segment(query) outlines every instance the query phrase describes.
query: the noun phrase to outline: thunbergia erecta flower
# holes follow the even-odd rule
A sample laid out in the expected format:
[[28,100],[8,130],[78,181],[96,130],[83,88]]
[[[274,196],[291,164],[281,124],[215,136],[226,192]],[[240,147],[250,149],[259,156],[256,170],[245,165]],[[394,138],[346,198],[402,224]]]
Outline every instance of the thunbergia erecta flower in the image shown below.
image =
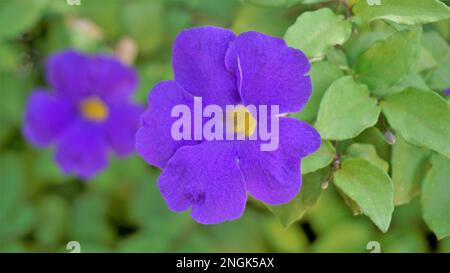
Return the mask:
[[[320,135],[307,123],[288,117],[283,114],[299,111],[307,102],[311,94],[311,81],[308,75],[310,68],[309,61],[301,51],[288,47],[282,39],[268,36],[254,31],[243,33],[237,36],[229,30],[207,26],[182,31],[175,40],[173,47],[173,60],[174,80],[162,82],[155,86],[149,95],[148,109],[141,119],[141,126],[136,135],[136,149],[146,162],[163,170],[158,180],[159,190],[171,210],[179,212],[191,209],[191,215],[198,223],[211,224],[239,218],[244,211],[248,192],[255,198],[269,204],[277,205],[288,202],[299,192],[301,185],[300,159],[317,150],[321,142]],[[261,140],[202,140],[190,139],[174,140],[171,134],[171,127],[177,119],[170,114],[176,105],[193,106],[200,97],[204,105],[217,105],[223,108],[227,105],[241,106],[237,111],[246,112],[246,105],[278,105],[280,114],[279,119],[278,148],[272,151],[261,151]],[[248,136],[256,133],[255,126],[249,126],[244,129],[235,128],[236,132],[243,132]],[[260,121],[253,117],[251,123],[256,124]]]
[[110,147],[119,156],[129,155],[134,149],[134,137],[139,125],[139,117],[145,109],[132,103],[130,97],[137,86],[137,76],[132,68],[127,67],[112,57],[105,55],[87,55],[71,50],[65,50],[50,57],[47,62],[47,80],[53,90],[52,92],[41,89],[34,90],[28,99],[23,130],[27,139],[37,147],[44,147],[50,144],[56,144],[55,160],[65,173],[72,173],[84,179],[88,179],[107,166]]

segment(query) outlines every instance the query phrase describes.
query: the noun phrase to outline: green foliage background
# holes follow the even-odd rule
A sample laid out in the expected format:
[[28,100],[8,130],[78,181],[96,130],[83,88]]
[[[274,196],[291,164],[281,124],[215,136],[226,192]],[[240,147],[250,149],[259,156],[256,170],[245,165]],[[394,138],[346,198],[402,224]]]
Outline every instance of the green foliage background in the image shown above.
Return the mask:
[[[81,0],[81,6],[70,6],[63,0],[0,0],[0,248],[0,252],[66,252],[67,241],[80,241],[82,252],[231,252],[368,252],[366,246],[369,241],[380,241],[382,252],[450,252],[450,211],[450,101],[441,94],[450,87],[450,20],[449,1],[427,0],[381,0],[383,6],[371,6],[364,0],[333,1],[315,0]],[[187,213],[176,214],[169,211],[155,187],[159,171],[147,165],[135,155],[121,161],[111,158],[110,167],[91,181],[85,182],[61,174],[52,159],[52,149],[38,150],[25,143],[20,130],[26,97],[33,88],[46,85],[42,63],[49,54],[68,47],[92,53],[101,52],[120,53],[133,63],[141,78],[135,100],[144,104],[150,88],[159,81],[172,78],[170,49],[173,39],[180,30],[199,25],[214,25],[233,29],[236,33],[253,30],[284,38],[290,46],[302,49],[312,61],[313,96],[304,110],[292,116],[313,123],[325,138],[321,150],[303,161],[304,185],[300,194],[289,204],[271,208],[251,199],[243,217],[237,221],[211,226],[203,226],[194,222]],[[137,58],[130,49],[116,49],[123,39],[136,45]]]

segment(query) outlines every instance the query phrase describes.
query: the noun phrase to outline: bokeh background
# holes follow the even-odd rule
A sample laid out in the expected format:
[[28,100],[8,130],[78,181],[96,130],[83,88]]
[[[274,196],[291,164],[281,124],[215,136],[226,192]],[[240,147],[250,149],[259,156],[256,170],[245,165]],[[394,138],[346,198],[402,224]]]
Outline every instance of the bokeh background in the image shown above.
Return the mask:
[[396,208],[390,230],[384,235],[364,216],[354,216],[331,185],[322,194],[317,204],[298,222],[287,228],[262,204],[251,200],[243,217],[237,221],[211,226],[203,226],[194,222],[187,213],[176,214],[168,210],[156,187],[159,171],[147,165],[135,154],[122,161],[111,157],[109,168],[87,183],[72,177],[63,176],[53,161],[51,149],[39,150],[29,145],[21,135],[21,125],[26,99],[32,88],[45,87],[43,63],[47,55],[69,47],[92,53],[107,52],[134,66],[140,74],[140,84],[135,96],[135,101],[145,104],[148,92],[158,81],[172,78],[171,65],[171,43],[181,29],[202,25],[214,25],[233,29],[237,33],[249,30],[255,30],[282,38],[287,29],[304,10],[314,9],[323,4],[299,5],[288,7],[262,7],[249,1],[229,0],[81,0],[79,6],[69,6],[66,0],[0,0],[0,252],[69,252],[65,245],[70,241],[80,241],[82,252],[311,252],[370,252],[366,248],[368,241],[379,241],[383,252],[450,252],[450,238],[438,242],[421,218],[419,199]]

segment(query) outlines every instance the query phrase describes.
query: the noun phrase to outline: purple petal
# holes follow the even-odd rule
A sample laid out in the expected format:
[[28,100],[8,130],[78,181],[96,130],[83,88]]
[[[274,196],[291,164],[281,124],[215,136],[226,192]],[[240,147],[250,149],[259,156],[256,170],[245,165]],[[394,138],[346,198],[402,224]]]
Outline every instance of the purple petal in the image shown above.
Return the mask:
[[88,75],[89,59],[88,57],[74,50],[65,50],[50,57],[47,63],[47,80],[57,92],[63,95],[74,99],[78,99],[89,95],[92,91],[89,85]]
[[149,95],[148,110],[141,118],[141,126],[136,135],[136,150],[144,159],[148,163],[162,169],[178,148],[187,145],[191,145],[198,142],[191,140],[174,140],[171,134],[171,129],[172,125],[178,118],[171,117],[172,108],[176,105],[183,104],[189,106],[192,110],[194,97],[188,93],[175,81],[164,81],[155,86]]
[[141,115],[144,111],[143,107],[138,106],[130,104],[127,104],[119,106],[111,106],[110,115],[105,125],[106,138],[108,142],[119,156],[125,156],[129,154],[134,150],[135,144],[135,136],[137,131],[139,127],[139,121]]
[[257,199],[269,204],[277,205],[289,202],[299,191],[301,185],[300,158],[312,153],[317,150],[320,146],[321,141],[320,136],[316,130],[306,123],[292,118],[280,118],[279,129],[279,144],[278,149],[274,151],[264,152],[260,150],[261,141],[250,141],[240,142],[238,148],[239,160],[239,166],[244,176],[246,183],[247,191]]
[[205,224],[213,224],[236,219],[240,217],[245,209],[246,197],[245,183],[241,173],[237,165],[237,158],[233,142],[210,141],[197,145],[184,147],[179,149],[168,163],[158,180],[158,185],[161,193],[171,210],[178,212],[186,210],[192,206],[191,216],[200,223]]
[[79,120],[74,123],[71,127],[67,129],[61,137],[57,147],[55,158],[59,165],[65,173],[73,173],[81,178],[86,179],[90,178],[107,166],[107,147],[103,139],[100,126]]
[[27,103],[24,124],[24,133],[28,140],[29,140],[34,144],[40,147],[46,146],[56,138],[73,120],[76,114],[76,110],[73,104],[66,100],[58,96],[53,96],[48,92],[41,90],[32,91]]
[[173,52],[173,67],[176,81],[187,91],[193,95],[203,97],[203,101],[208,104],[215,104],[222,105],[239,103],[240,99],[236,86],[236,80],[233,74],[226,70],[224,61],[226,52],[230,44],[235,38],[234,33],[225,29],[214,27],[200,27],[182,31],[177,37],[174,43]]
[[239,92],[244,104],[265,105],[280,105],[280,113],[297,112],[305,105],[309,98],[312,90],[310,77],[306,75],[310,69],[309,61],[301,51],[288,47],[282,39],[269,36],[256,32],[251,32],[243,33],[237,37],[228,50],[225,61],[227,68],[235,74],[238,79]]
[[444,91],[444,96],[450,96],[450,89],[448,89]]
[[114,102],[122,102],[128,99],[137,87],[138,79],[134,70],[130,67],[126,66],[114,58],[106,55],[99,55],[91,57],[89,65],[89,87],[105,101]]

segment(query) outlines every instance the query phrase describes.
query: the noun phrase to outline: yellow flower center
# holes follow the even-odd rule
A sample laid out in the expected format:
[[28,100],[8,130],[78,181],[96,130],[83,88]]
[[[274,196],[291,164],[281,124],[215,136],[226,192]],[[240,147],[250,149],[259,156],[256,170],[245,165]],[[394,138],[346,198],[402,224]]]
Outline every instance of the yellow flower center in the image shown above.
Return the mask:
[[80,107],[81,112],[84,117],[89,120],[94,121],[102,121],[106,119],[108,115],[108,108],[104,102],[98,98],[96,97],[91,97],[82,101]]
[[233,131],[238,134],[243,134],[246,136],[251,136],[254,132],[256,128],[257,122],[256,120],[251,114],[246,107],[242,105],[239,105],[235,107],[233,111],[228,113],[228,115],[232,115],[232,117],[234,120],[234,126]]

